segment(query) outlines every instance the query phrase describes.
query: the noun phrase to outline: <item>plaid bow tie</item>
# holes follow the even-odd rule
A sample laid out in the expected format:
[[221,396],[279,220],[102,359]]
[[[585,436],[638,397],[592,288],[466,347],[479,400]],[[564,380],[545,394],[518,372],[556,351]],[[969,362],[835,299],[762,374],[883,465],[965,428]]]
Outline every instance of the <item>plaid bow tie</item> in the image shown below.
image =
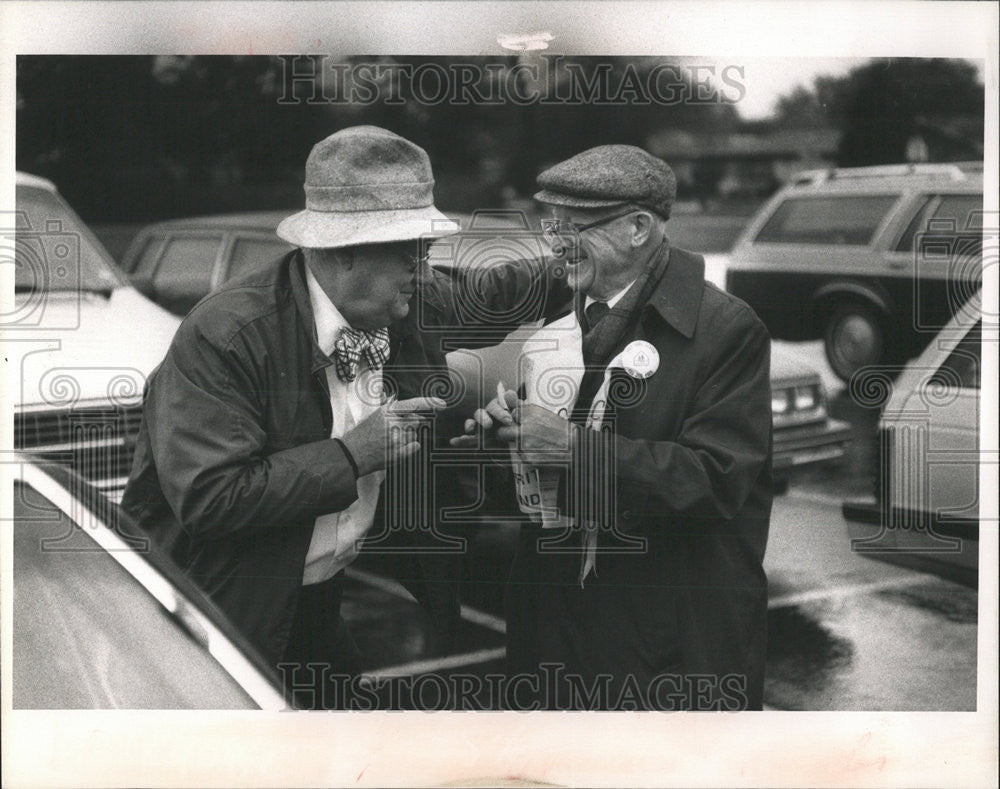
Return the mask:
[[372,332],[368,332],[342,327],[334,345],[334,357],[338,378],[343,382],[348,383],[355,380],[362,357],[373,371],[386,365],[389,355],[389,333],[387,328],[382,328]]

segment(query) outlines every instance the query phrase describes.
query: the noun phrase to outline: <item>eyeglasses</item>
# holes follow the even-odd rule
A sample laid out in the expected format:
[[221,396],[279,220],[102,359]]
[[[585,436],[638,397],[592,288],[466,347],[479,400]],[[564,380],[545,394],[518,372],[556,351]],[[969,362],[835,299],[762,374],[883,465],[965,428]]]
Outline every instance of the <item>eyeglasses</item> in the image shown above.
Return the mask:
[[549,240],[562,236],[578,234],[593,228],[616,220],[635,212],[636,208],[630,208],[619,213],[608,216],[586,224],[581,224],[563,219],[542,219],[540,223],[545,238]]

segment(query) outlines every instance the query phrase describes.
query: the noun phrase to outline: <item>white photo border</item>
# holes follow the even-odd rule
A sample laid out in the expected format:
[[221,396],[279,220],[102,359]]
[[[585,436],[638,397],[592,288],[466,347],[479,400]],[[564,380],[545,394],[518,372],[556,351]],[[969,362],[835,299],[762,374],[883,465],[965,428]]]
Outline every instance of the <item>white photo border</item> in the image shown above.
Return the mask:
[[[585,713],[396,713],[39,712],[10,709],[11,555],[8,529],[3,532],[3,773],[7,786],[312,786],[491,785],[516,779],[560,785],[613,786],[996,786],[997,743],[997,342],[983,343],[983,449],[994,461],[981,464],[981,511],[993,515],[981,534],[978,711],[965,713],[848,713],[774,712],[733,714]],[[985,209],[997,212],[997,4],[970,2],[378,2],[295,2],[9,2],[0,7],[0,167],[0,203],[13,206],[15,59],[18,54],[413,54],[504,54],[498,35],[549,31],[551,51],[569,54],[698,56],[715,58],[920,56],[977,58],[983,60],[986,89]],[[998,314],[996,266],[985,271],[983,312]],[[4,417],[10,413],[11,372],[5,369],[0,396]],[[10,428],[4,419],[3,448],[10,448]]]

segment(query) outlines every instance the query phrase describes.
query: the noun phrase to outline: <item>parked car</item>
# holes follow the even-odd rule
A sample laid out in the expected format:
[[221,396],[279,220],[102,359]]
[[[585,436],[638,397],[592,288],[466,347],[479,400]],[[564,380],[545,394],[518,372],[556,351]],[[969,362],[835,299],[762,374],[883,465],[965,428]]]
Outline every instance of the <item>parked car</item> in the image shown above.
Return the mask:
[[11,702],[14,709],[287,709],[275,672],[252,649],[213,603],[143,536],[122,510],[66,467],[42,462],[28,455],[7,458],[3,483],[13,499]]
[[179,321],[131,287],[103,247],[48,180],[18,172],[16,179],[16,208],[13,240],[16,269],[14,309],[0,320],[4,332],[5,354],[18,365],[19,390],[14,393],[14,447],[41,457],[70,464],[88,480],[114,499],[121,496],[130,469],[135,438],[141,418],[141,397],[146,377],[164,356]]
[[726,289],[752,306],[775,338],[794,341],[822,339],[831,369],[846,382],[860,368],[880,364],[898,365],[919,353],[981,283],[983,214],[982,163],[931,165],[909,165],[819,170],[800,173],[761,208],[735,243],[728,262]]
[[[892,385],[878,425],[879,461],[874,480],[874,497],[869,500],[844,502],[843,512],[851,522],[852,548],[870,558],[931,569],[971,585],[977,582],[979,543],[979,432],[981,369],[981,292],[968,301],[917,359],[910,362]],[[878,526],[875,531],[861,524]]]
[[224,282],[271,261],[291,250],[292,246],[276,237],[275,230],[280,221],[288,216],[290,212],[260,212],[254,213],[211,216],[163,221],[143,228],[130,244],[122,260],[122,268],[141,292],[176,315],[183,316],[206,294]]
[[[276,258],[291,248],[274,235],[274,229],[286,213],[267,212],[173,220],[156,224],[142,230],[131,245],[123,264],[139,287],[164,306],[182,314],[221,283],[245,271],[251,264],[251,254],[236,251],[253,247],[258,254],[251,265],[261,265]],[[772,387],[773,393],[775,469],[780,477],[794,467],[840,458],[850,438],[849,424],[828,416],[825,391],[818,373],[798,357],[776,346],[772,350]],[[481,211],[474,214],[449,215],[464,231],[438,241],[430,249],[430,264],[458,276],[509,258],[545,254],[548,247],[520,211]],[[475,352],[455,351],[447,356],[451,369],[465,380],[466,399],[459,408],[475,407],[480,391],[493,392],[498,378],[510,383],[516,379],[518,354],[531,329],[519,330],[506,344]],[[174,244],[184,245],[185,255],[171,252]],[[168,283],[184,283],[184,289],[168,287]],[[485,371],[484,381],[477,383],[480,368]]]

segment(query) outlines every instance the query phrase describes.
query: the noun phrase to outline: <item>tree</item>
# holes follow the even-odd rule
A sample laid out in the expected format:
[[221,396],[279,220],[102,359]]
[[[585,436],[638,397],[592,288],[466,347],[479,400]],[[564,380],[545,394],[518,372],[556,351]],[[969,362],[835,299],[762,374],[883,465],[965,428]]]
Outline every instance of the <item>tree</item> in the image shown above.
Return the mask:
[[[810,89],[799,88],[779,100],[776,120],[779,125],[798,126],[832,125],[843,131],[837,157],[841,167],[906,162],[906,145],[916,133],[939,127],[943,135],[951,138],[968,132],[972,128],[981,129],[984,115],[984,89],[972,64],[962,60],[898,58],[874,60],[852,70],[844,77],[819,77]],[[977,139],[968,139],[965,146],[950,146],[955,156],[967,158],[982,148],[981,134]]]
[[[462,57],[368,57],[339,61],[319,55],[289,59],[263,56],[213,57],[25,56],[17,62],[17,168],[52,178],[86,220],[130,221],[252,208],[291,208],[302,204],[302,167],[313,144],[335,131],[355,124],[375,124],[392,130],[426,148],[434,165],[440,205],[459,212],[495,205],[534,193],[538,170],[592,146],[617,142],[643,146],[652,132],[680,128],[695,135],[735,130],[739,90],[728,84],[728,101],[700,94],[706,66],[659,58],[575,57],[525,52],[521,55]],[[438,84],[446,88],[440,97],[434,95]]]

